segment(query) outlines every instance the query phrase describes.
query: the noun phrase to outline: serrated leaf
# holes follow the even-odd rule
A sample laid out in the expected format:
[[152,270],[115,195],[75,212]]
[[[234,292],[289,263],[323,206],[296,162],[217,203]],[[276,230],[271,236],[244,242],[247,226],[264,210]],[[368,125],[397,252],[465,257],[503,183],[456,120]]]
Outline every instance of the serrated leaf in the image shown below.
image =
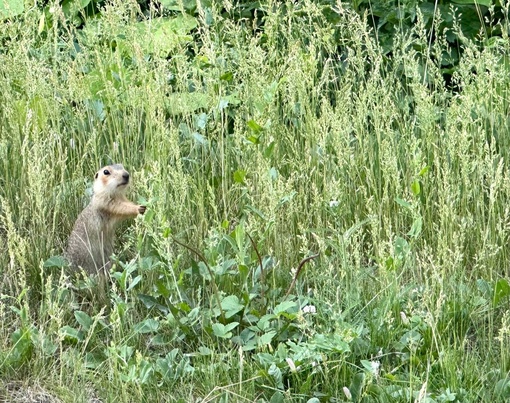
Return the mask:
[[204,136],[197,132],[195,132],[191,134],[196,143],[202,146],[208,144],[208,142],[206,138]]

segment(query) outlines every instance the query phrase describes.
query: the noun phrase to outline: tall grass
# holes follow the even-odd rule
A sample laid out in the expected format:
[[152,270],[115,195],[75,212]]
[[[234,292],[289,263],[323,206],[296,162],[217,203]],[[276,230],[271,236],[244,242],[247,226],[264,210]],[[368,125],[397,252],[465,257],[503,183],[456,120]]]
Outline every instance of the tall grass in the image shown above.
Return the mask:
[[[198,10],[194,38],[168,38],[174,45],[159,52],[154,30],[142,23],[137,2],[112,2],[102,10],[101,18],[77,29],[55,8],[52,23],[39,32],[41,12],[34,8],[15,21],[0,22],[0,226],[1,316],[0,369],[7,398],[37,391],[36,385],[62,401],[90,401],[94,395],[106,401],[346,401],[345,386],[357,401],[504,401],[509,395],[508,305],[508,255],[510,178],[508,174],[509,42],[499,41],[484,49],[465,41],[459,67],[445,84],[438,55],[453,51],[438,37],[433,48],[420,23],[411,33],[394,38],[393,54],[385,55],[364,20],[338,2],[334,25],[315,2],[268,4],[259,26],[250,20],[228,18],[229,4]],[[122,162],[133,175],[132,197],[148,203],[148,216],[122,228],[117,251],[121,262],[112,286],[110,306],[87,305],[76,296],[67,272],[43,262],[61,253],[76,216],[88,200],[93,172],[111,162]],[[267,314],[280,303],[301,259],[318,251],[321,257],[303,267],[292,296],[300,308],[312,304],[319,310],[315,316],[290,311],[292,326],[269,343],[247,352],[210,329],[219,319],[207,270],[196,254],[171,241],[172,235],[198,251],[217,272],[215,282],[221,297],[237,294],[238,275],[222,269],[233,258],[240,277],[248,265],[253,300],[266,298]],[[165,315],[139,301],[139,293],[176,307]],[[152,332],[136,325],[152,318],[159,324]],[[258,269],[258,252],[266,267],[266,284]],[[248,307],[252,318],[265,313]],[[143,280],[130,288],[138,272]],[[296,370],[285,359],[292,355]],[[186,325],[200,333],[185,333]],[[168,364],[167,374],[157,370]]]

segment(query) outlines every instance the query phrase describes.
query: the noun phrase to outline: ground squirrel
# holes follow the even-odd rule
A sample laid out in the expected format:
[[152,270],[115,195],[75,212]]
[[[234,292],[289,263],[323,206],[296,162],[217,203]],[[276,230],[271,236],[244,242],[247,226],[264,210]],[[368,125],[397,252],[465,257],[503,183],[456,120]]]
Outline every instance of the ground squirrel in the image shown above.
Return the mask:
[[109,260],[113,252],[115,229],[116,225],[121,221],[128,218],[135,217],[139,214],[144,214],[146,207],[132,203],[126,198],[124,194],[129,183],[129,174],[120,163],[103,167],[95,175],[92,198],[89,204],[79,215],[69,238],[68,245],[65,256],[73,268],[82,268],[90,274],[104,274],[109,271],[111,264]]

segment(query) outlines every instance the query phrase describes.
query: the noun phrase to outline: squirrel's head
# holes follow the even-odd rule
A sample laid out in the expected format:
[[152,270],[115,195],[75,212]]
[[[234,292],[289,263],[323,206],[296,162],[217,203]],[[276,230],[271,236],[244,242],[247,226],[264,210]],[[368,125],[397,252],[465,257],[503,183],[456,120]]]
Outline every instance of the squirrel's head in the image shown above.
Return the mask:
[[124,193],[129,183],[130,175],[121,164],[113,164],[101,168],[95,175],[93,190],[95,195],[113,195],[117,193]]

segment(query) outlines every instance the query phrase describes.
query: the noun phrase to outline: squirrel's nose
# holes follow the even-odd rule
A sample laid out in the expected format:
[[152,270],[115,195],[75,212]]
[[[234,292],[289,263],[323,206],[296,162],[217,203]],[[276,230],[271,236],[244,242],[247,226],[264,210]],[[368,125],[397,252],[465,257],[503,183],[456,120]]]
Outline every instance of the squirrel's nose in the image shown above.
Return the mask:
[[129,174],[128,172],[124,172],[122,176],[127,183],[129,180],[130,175]]

